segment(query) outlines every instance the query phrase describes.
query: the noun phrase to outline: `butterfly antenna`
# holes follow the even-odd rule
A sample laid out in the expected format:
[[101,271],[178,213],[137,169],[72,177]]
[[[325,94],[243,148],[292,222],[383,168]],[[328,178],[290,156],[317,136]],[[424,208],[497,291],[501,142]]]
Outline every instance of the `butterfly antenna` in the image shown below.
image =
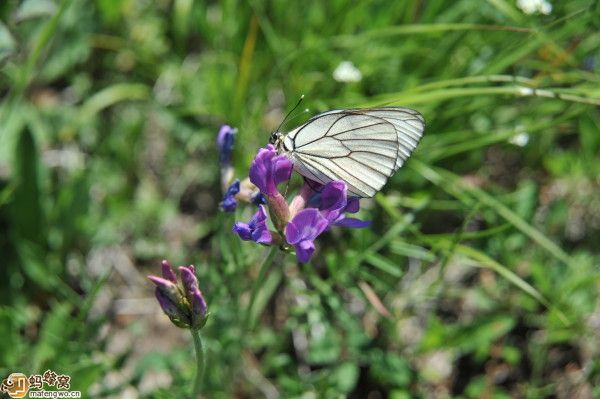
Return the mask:
[[290,118],[289,118],[288,122],[290,122],[300,117],[305,114],[310,112],[309,108],[307,108],[302,111]]
[[276,130],[276,131],[280,131],[280,129],[287,120],[288,118],[293,112],[302,102],[304,98],[304,94],[303,93],[300,97],[299,101],[297,103],[287,114],[280,124]]

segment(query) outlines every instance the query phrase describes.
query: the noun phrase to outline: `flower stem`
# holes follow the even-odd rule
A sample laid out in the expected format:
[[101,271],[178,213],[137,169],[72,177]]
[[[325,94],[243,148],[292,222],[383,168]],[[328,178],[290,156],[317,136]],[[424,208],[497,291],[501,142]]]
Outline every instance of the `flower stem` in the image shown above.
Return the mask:
[[201,339],[199,329],[190,329],[191,334],[193,339],[196,356],[197,363],[196,368],[196,374],[193,387],[192,395],[192,399],[197,399],[199,395],[202,384],[204,373],[205,365],[205,361],[204,350]]
[[255,320],[254,309],[255,303],[259,292],[265,279],[267,273],[272,263],[274,256],[277,252],[277,248],[275,246],[271,246],[268,253],[264,259],[259,269],[258,275],[255,281],[251,294],[250,300],[246,311],[245,320],[244,326],[246,331],[252,328]]

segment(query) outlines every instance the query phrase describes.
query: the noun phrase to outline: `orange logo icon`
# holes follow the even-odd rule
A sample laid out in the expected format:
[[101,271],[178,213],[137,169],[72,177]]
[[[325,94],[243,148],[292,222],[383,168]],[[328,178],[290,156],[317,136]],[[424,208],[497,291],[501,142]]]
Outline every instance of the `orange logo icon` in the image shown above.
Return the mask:
[[1,388],[0,386],[2,392],[6,392],[12,398],[23,398],[27,393],[29,389],[29,384],[27,376],[21,373],[12,373],[6,379],[2,381]]

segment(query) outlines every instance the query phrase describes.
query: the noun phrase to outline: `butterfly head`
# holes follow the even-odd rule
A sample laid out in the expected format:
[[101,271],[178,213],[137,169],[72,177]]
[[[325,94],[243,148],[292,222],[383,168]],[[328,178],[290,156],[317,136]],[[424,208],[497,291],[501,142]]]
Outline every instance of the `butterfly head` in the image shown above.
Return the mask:
[[276,131],[270,135],[269,143],[273,145],[276,149],[278,154],[281,154],[288,153],[290,150],[286,144],[286,134],[281,132]]
[[277,132],[273,132],[270,136],[269,143],[273,145],[277,148],[278,148],[282,145],[283,139],[283,133],[276,131]]
[[281,140],[282,133],[280,132],[273,132],[270,136],[269,143],[275,145]]

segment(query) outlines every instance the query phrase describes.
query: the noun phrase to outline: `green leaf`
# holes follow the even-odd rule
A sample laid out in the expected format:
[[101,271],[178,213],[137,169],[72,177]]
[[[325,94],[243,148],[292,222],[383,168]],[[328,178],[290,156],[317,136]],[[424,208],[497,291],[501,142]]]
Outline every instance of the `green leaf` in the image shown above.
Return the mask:
[[370,373],[373,379],[379,383],[395,387],[405,387],[410,383],[411,375],[411,369],[407,360],[398,353],[391,352],[385,352],[379,349],[375,349],[369,352],[370,360]]
[[558,259],[566,264],[570,264],[570,257],[566,252],[537,229],[529,224],[508,207],[483,190],[469,185],[465,183],[455,175],[440,168],[432,168],[417,160],[413,160],[410,165],[414,169],[426,178],[456,197],[469,206],[473,203],[473,198],[489,207],[514,226],[535,241]]
[[499,274],[526,293],[548,308],[552,311],[556,312],[557,315],[565,325],[570,325],[571,323],[564,313],[558,309],[554,305],[541,295],[541,293],[532,286],[506,267],[476,249],[463,245],[456,245],[456,252],[470,257],[479,262],[480,267],[490,268]]
[[3,61],[13,53],[15,48],[15,42],[10,32],[4,23],[0,20],[0,66]]
[[[25,343],[19,333],[19,331],[23,324],[16,313],[22,310],[18,308],[1,307],[0,310],[0,335],[3,339],[0,339],[0,358],[2,359],[2,363],[0,366],[0,373],[5,372],[13,372],[9,369],[19,366],[18,362],[22,358]],[[5,366],[8,370],[2,370]]]
[[93,363],[89,360],[85,360],[76,363],[73,368],[68,368],[64,373],[71,376],[71,390],[77,390],[86,393],[93,384],[98,382],[106,371],[106,365],[99,363]]
[[342,392],[347,393],[351,391],[355,387],[358,380],[359,374],[359,368],[357,364],[349,362],[346,362],[337,368],[334,375],[338,387]]
[[46,290],[51,290],[52,288],[57,286],[58,279],[55,273],[47,267],[45,260],[45,254],[42,248],[34,243],[24,240],[17,240],[16,248],[21,269],[28,278],[42,288]]
[[21,21],[43,17],[50,17],[54,15],[57,11],[57,6],[53,1],[49,0],[24,0],[18,9],[15,15],[15,19],[20,22]]
[[122,11],[122,8],[126,6],[127,3],[120,0],[96,0],[96,4],[102,18],[109,24],[117,22]]
[[53,306],[43,322],[40,331],[37,343],[31,356],[32,370],[41,371],[47,361],[54,361],[63,355],[65,349],[64,344],[70,340],[70,334],[72,325],[70,322],[71,305],[67,303],[60,303]]
[[15,186],[11,208],[12,223],[14,227],[14,233],[21,239],[42,247],[45,242],[45,216],[42,209],[41,202],[41,192],[39,182],[39,164],[37,147],[34,138],[29,129],[26,126],[21,132],[17,142],[14,160],[14,182]]
[[397,278],[402,276],[403,272],[401,266],[393,262],[387,258],[376,253],[368,253],[365,258],[365,261],[377,268]]

